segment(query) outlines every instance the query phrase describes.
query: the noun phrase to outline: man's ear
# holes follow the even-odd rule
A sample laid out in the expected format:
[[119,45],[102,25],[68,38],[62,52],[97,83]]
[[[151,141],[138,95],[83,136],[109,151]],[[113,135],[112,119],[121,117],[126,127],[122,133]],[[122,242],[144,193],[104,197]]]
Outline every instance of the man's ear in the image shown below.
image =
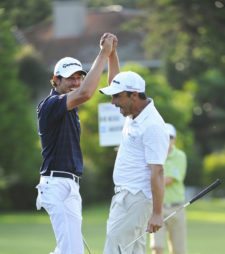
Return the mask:
[[55,87],[58,86],[60,78],[54,75],[53,74],[52,80]]
[[56,82],[58,79],[58,77],[54,75],[53,75],[52,79],[56,84]]

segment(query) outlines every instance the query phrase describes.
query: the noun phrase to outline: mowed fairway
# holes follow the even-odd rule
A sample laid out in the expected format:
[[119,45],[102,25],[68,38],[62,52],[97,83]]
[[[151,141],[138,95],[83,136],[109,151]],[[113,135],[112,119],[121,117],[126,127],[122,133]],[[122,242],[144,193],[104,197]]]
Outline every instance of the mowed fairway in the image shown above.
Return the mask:
[[[0,214],[0,254],[47,254],[54,249],[55,243],[48,216],[45,213],[39,212],[33,213],[22,213]],[[188,226],[188,254],[225,254],[225,200],[218,200],[208,201],[204,200],[202,201],[198,201],[187,208]],[[105,235],[105,227],[108,211],[108,205],[102,205],[85,209],[83,215],[84,219],[83,228],[84,236],[91,250],[92,254],[102,254]],[[85,254],[89,253],[85,249]],[[149,249],[147,253],[151,253]]]

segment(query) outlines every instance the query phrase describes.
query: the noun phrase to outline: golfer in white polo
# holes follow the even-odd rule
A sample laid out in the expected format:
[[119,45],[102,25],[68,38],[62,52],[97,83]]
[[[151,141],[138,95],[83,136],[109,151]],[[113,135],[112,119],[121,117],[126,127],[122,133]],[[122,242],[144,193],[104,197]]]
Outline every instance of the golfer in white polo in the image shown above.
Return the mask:
[[[112,104],[120,108],[120,111],[126,118],[122,134],[122,139],[118,151],[114,167],[113,178],[115,186],[115,194],[112,199],[109,216],[107,224],[107,235],[104,250],[104,254],[119,254],[119,245],[122,249],[147,230],[149,233],[156,232],[163,224],[162,207],[164,191],[163,166],[168,153],[169,141],[169,136],[166,130],[164,121],[154,105],[153,100],[145,95],[145,80],[135,72],[128,71],[117,74],[112,80],[110,86],[100,89],[100,92],[112,96]],[[126,254],[145,254],[145,236],[126,249]]]

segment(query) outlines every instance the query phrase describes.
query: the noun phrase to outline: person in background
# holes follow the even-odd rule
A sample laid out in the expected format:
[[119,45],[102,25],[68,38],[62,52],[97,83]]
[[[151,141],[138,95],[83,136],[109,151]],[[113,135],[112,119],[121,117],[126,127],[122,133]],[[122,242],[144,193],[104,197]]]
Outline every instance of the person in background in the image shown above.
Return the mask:
[[[184,181],[186,173],[187,161],[185,153],[181,150],[177,148],[175,144],[176,140],[176,129],[172,124],[168,123],[165,125],[170,136],[170,143],[168,155],[167,159],[164,165],[164,177],[165,187],[164,204],[163,213],[165,218],[184,204],[185,200],[185,190]],[[185,211],[186,210],[182,209],[167,221],[165,222],[163,226],[157,233],[151,234],[150,239],[150,246],[153,254],[163,254],[164,249],[164,245],[167,234],[168,236],[168,248],[170,254],[186,254],[186,224]]]
[[83,162],[82,153],[80,145],[80,123],[78,113],[78,106],[89,100],[93,95],[98,85],[109,56],[112,52],[113,45],[117,39],[115,35],[107,33],[103,35],[100,40],[100,51],[87,75],[83,69],[80,61],[71,57],[64,57],[57,62],[54,69],[54,74],[51,83],[53,87],[49,96],[39,103],[37,111],[38,117],[38,131],[41,141],[43,162],[40,171],[41,178],[38,186],[37,209],[44,208],[49,215],[55,236],[57,245],[53,253],[56,254],[84,254],[84,249],[81,229],[82,221],[82,202],[79,190],[79,185],[83,171]]
[[[153,99],[147,97],[145,93],[145,80],[137,73],[130,71],[121,72],[114,76],[109,74],[109,80],[110,86],[100,89],[101,93],[112,96],[112,104],[120,108],[120,111],[126,118],[122,133],[122,139],[118,150],[113,173],[113,179],[115,187],[115,194],[112,198],[107,226],[107,233],[103,254],[120,254],[122,249],[145,232],[156,232],[162,226],[163,222],[162,210],[164,189],[163,166],[166,159],[169,145],[169,137],[165,127],[165,122],[156,108]],[[126,250],[126,254],[145,254],[146,243],[145,242],[145,235]],[[114,57],[111,61],[111,65],[118,65],[118,58]]]

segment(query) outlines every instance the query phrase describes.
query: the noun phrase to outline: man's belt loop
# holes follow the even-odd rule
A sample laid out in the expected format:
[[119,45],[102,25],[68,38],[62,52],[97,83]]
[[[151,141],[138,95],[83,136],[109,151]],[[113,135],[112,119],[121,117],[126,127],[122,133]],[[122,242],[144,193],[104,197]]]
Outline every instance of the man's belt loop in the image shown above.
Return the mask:
[[123,190],[127,189],[121,186],[115,186],[114,189],[114,193],[116,194],[122,191]]

